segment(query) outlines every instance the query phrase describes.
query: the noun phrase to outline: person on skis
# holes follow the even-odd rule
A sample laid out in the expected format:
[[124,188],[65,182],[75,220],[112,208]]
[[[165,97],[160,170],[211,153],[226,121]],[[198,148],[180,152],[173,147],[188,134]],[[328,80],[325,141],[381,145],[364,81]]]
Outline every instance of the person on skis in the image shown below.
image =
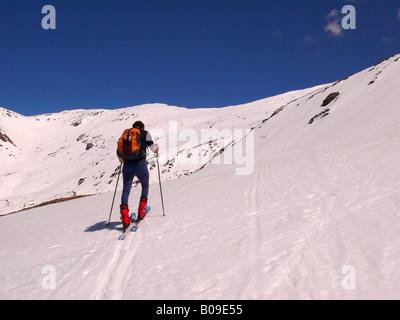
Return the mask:
[[145,125],[140,121],[136,121],[130,129],[125,130],[118,143],[117,154],[119,160],[123,168],[123,188],[120,209],[121,218],[124,228],[126,228],[130,225],[129,210],[128,202],[133,180],[136,175],[141,185],[142,189],[138,210],[138,214],[137,218],[140,222],[146,215],[145,209],[146,209],[149,190],[149,173],[146,158],[146,149],[149,148],[153,153],[158,154],[159,146],[154,143],[150,133],[145,130]]

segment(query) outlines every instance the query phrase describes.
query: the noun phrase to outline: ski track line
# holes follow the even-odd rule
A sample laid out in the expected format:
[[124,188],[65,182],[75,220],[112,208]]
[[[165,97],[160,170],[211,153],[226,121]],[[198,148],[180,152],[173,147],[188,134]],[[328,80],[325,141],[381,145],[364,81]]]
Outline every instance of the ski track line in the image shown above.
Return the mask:
[[249,252],[252,252],[253,256],[257,255],[259,253],[262,239],[262,233],[260,225],[260,216],[263,212],[260,200],[260,194],[265,190],[267,171],[264,165],[259,161],[255,166],[255,173],[251,182],[246,188],[244,194],[246,213],[248,220],[249,227],[252,232],[249,233],[251,239],[248,244],[249,248]]
[[[123,285],[130,279],[125,279],[127,274],[128,269],[140,245],[143,235],[140,229],[133,234],[128,235],[125,240],[117,240],[118,242],[115,248],[113,256],[109,261],[103,272],[100,273],[98,280],[99,285],[97,287],[90,296],[90,300],[101,300],[105,299],[116,300],[121,298],[125,289],[126,285]],[[130,272],[129,277],[132,276]]]
[[132,275],[132,271],[128,273],[129,268],[140,245],[143,238],[143,232],[139,229],[132,235],[128,245],[124,247],[122,256],[119,260],[119,262],[114,270],[113,278],[111,284],[107,289],[105,296],[106,299],[116,300],[120,300],[124,293],[127,284]]
[[99,300],[104,298],[108,285],[111,280],[113,272],[118,262],[124,242],[120,241],[115,248],[114,253],[112,257],[109,261],[103,272],[101,272],[98,278],[98,284],[97,288],[93,291],[89,299],[92,300]]
[[[250,231],[247,240],[242,248],[242,253],[256,258],[251,262],[254,269],[260,269],[264,263],[261,254],[263,238],[263,234],[260,221],[260,216],[262,216],[265,208],[263,208],[260,199],[263,193],[266,189],[267,182],[267,177],[269,177],[269,167],[262,162],[256,162],[255,167],[254,174],[251,181],[245,189],[244,194],[246,216],[248,217],[247,224]],[[243,284],[241,292],[239,295],[239,299],[245,299],[251,297],[255,298],[254,292],[254,288],[263,281],[262,277],[259,274],[248,279],[247,283]]]

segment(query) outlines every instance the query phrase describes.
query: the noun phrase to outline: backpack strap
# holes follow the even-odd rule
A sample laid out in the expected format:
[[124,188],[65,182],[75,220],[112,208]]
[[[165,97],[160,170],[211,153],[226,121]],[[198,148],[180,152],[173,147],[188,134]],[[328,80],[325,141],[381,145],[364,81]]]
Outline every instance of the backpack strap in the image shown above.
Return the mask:
[[137,129],[139,130],[139,134],[136,134],[136,141],[139,149],[141,149],[141,136],[142,132],[141,129]]
[[126,129],[128,130],[126,135],[125,138],[127,141],[131,130],[133,129],[131,127],[130,129]]

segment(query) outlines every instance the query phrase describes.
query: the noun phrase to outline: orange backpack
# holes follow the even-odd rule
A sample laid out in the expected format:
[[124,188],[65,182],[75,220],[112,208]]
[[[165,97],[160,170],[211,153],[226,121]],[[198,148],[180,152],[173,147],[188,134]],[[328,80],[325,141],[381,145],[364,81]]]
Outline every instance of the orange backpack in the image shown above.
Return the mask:
[[123,160],[141,160],[146,158],[146,154],[141,148],[141,142],[140,138],[141,132],[138,128],[132,128],[130,129],[126,129],[120,138],[118,142],[118,146],[117,153]]

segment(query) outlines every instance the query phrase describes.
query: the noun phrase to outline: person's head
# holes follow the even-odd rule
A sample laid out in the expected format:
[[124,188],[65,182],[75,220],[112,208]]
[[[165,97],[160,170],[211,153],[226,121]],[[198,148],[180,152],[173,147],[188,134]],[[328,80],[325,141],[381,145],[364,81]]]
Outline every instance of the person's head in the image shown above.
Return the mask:
[[144,129],[145,127],[142,121],[137,121],[131,126],[134,128],[140,129]]

